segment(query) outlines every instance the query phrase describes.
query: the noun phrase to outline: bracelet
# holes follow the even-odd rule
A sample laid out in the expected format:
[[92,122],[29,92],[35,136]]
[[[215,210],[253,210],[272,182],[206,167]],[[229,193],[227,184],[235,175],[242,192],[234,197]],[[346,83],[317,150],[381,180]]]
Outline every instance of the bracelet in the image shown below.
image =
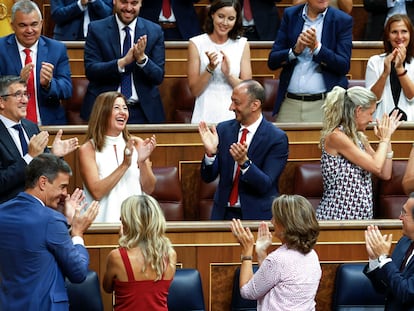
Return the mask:
[[401,77],[407,74],[407,69],[405,69],[403,73],[397,74],[398,77]]
[[249,261],[253,260],[253,256],[245,256],[241,255],[241,259],[242,263],[244,261]]
[[386,157],[386,159],[392,159],[394,154],[394,151],[390,151],[392,152],[387,152]]
[[209,67],[209,65],[207,65],[205,69],[209,74],[213,75],[214,71],[214,70]]

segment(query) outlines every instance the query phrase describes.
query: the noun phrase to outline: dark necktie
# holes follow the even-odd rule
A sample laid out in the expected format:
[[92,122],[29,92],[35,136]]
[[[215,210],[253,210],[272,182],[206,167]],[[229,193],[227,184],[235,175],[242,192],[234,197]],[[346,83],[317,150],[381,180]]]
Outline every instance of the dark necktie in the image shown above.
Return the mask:
[[414,249],[414,241],[412,241],[405,254],[405,256],[402,262],[400,267],[400,271],[403,271],[407,263],[408,259],[412,253]]
[[[27,108],[27,113],[26,117],[27,119],[32,121],[37,124],[36,100],[35,94],[34,77],[33,70],[31,70],[27,82],[27,92],[29,96]],[[24,51],[26,55],[25,61],[25,65],[32,63],[32,59],[30,54],[31,50],[26,48]]]
[[[237,166],[235,177],[234,177],[232,189],[230,195],[229,202],[230,206],[234,206],[236,204],[238,197],[238,190],[240,171],[240,166]],[[242,134],[240,139],[240,143],[242,144],[246,141],[246,137],[248,132],[247,128],[245,128],[242,130]]]
[[[131,70],[132,69],[127,66],[126,65],[125,70],[126,71],[122,74],[121,83],[121,92],[128,100],[132,95],[132,85],[131,74]],[[130,28],[127,26],[122,29],[125,31],[125,38],[123,44],[123,51],[122,56],[125,56],[128,52],[131,47],[131,41]]]
[[162,3],[162,10],[164,17],[168,19],[171,15],[171,9],[170,0],[163,0]]
[[23,157],[28,151],[28,147],[25,136],[24,135],[22,126],[20,124],[16,124],[12,127],[15,129],[19,132],[19,137],[22,150]]

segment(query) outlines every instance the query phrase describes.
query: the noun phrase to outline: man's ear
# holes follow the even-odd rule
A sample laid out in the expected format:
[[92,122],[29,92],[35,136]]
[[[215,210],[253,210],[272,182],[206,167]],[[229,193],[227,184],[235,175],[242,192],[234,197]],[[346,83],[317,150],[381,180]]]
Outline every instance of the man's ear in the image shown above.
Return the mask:
[[261,107],[261,103],[260,100],[256,99],[257,100],[252,101],[251,105],[252,111],[256,111]]
[[47,177],[42,175],[42,176],[39,177],[38,182],[37,182],[39,187],[41,191],[44,191],[46,187],[46,183],[48,183],[48,179]]

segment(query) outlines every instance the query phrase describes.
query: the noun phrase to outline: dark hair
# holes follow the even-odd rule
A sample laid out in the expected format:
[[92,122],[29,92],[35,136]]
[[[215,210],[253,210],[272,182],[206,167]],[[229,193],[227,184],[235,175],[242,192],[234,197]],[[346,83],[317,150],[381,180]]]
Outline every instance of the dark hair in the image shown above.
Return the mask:
[[41,176],[46,176],[49,182],[53,182],[59,173],[66,173],[72,176],[72,171],[70,167],[66,161],[50,153],[43,153],[33,159],[26,168],[25,171],[26,176],[25,183],[25,189],[30,189],[35,187],[36,183]]
[[12,75],[3,75],[5,76],[0,76],[0,96],[4,97],[3,96],[8,93],[8,89],[12,84],[19,83],[25,85],[26,85],[26,83],[20,76]]
[[284,194],[274,200],[272,206],[272,213],[274,222],[280,225],[284,228],[283,237],[287,247],[291,249],[294,249],[304,254],[310,253],[317,241],[320,229],[318,221],[317,221],[314,208],[308,200],[302,196],[298,195],[288,195]]
[[265,101],[265,92],[264,88],[258,81],[251,79],[247,80],[243,80],[240,84],[246,85],[246,89],[249,96],[250,100],[259,100],[261,104],[261,108],[262,107]]
[[241,36],[242,36],[243,32],[241,12],[241,6],[238,0],[215,0],[210,6],[205,22],[204,27],[204,31],[208,34],[213,33],[214,29],[214,25],[212,15],[218,10],[224,7],[233,7],[236,11],[236,21],[234,26],[232,30],[228,33],[229,38],[234,40]]
[[393,49],[392,45],[389,41],[389,35],[392,23],[402,21],[404,22],[410,34],[410,40],[408,45],[406,49],[406,59],[403,61],[409,63],[414,56],[414,30],[413,25],[410,19],[407,15],[399,14],[395,14],[390,17],[387,21],[385,27],[384,25],[383,41],[384,49],[387,54],[391,53]]

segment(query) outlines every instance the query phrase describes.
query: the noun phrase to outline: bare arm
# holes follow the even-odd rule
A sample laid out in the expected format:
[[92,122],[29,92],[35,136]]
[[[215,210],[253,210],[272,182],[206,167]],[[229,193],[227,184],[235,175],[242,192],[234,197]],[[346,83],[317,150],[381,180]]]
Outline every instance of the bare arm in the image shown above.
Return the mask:
[[[212,76],[207,70],[200,71],[200,56],[197,48],[193,42],[189,41],[188,50],[188,75],[189,87],[191,92],[193,96],[197,97],[201,95],[201,94],[207,86]],[[215,69],[215,67],[210,67],[211,71]]]
[[131,157],[124,156],[124,161],[108,176],[102,179],[100,179],[95,157],[95,150],[91,142],[87,142],[79,148],[79,157],[80,173],[85,185],[95,200],[99,200],[110,192],[115,186],[123,176],[128,169],[131,163]]
[[104,274],[103,281],[103,289],[108,293],[112,293],[114,289],[114,279],[115,281],[117,274],[116,270],[117,272],[118,261],[121,260],[118,249],[113,249],[108,255],[106,261],[106,270]]

